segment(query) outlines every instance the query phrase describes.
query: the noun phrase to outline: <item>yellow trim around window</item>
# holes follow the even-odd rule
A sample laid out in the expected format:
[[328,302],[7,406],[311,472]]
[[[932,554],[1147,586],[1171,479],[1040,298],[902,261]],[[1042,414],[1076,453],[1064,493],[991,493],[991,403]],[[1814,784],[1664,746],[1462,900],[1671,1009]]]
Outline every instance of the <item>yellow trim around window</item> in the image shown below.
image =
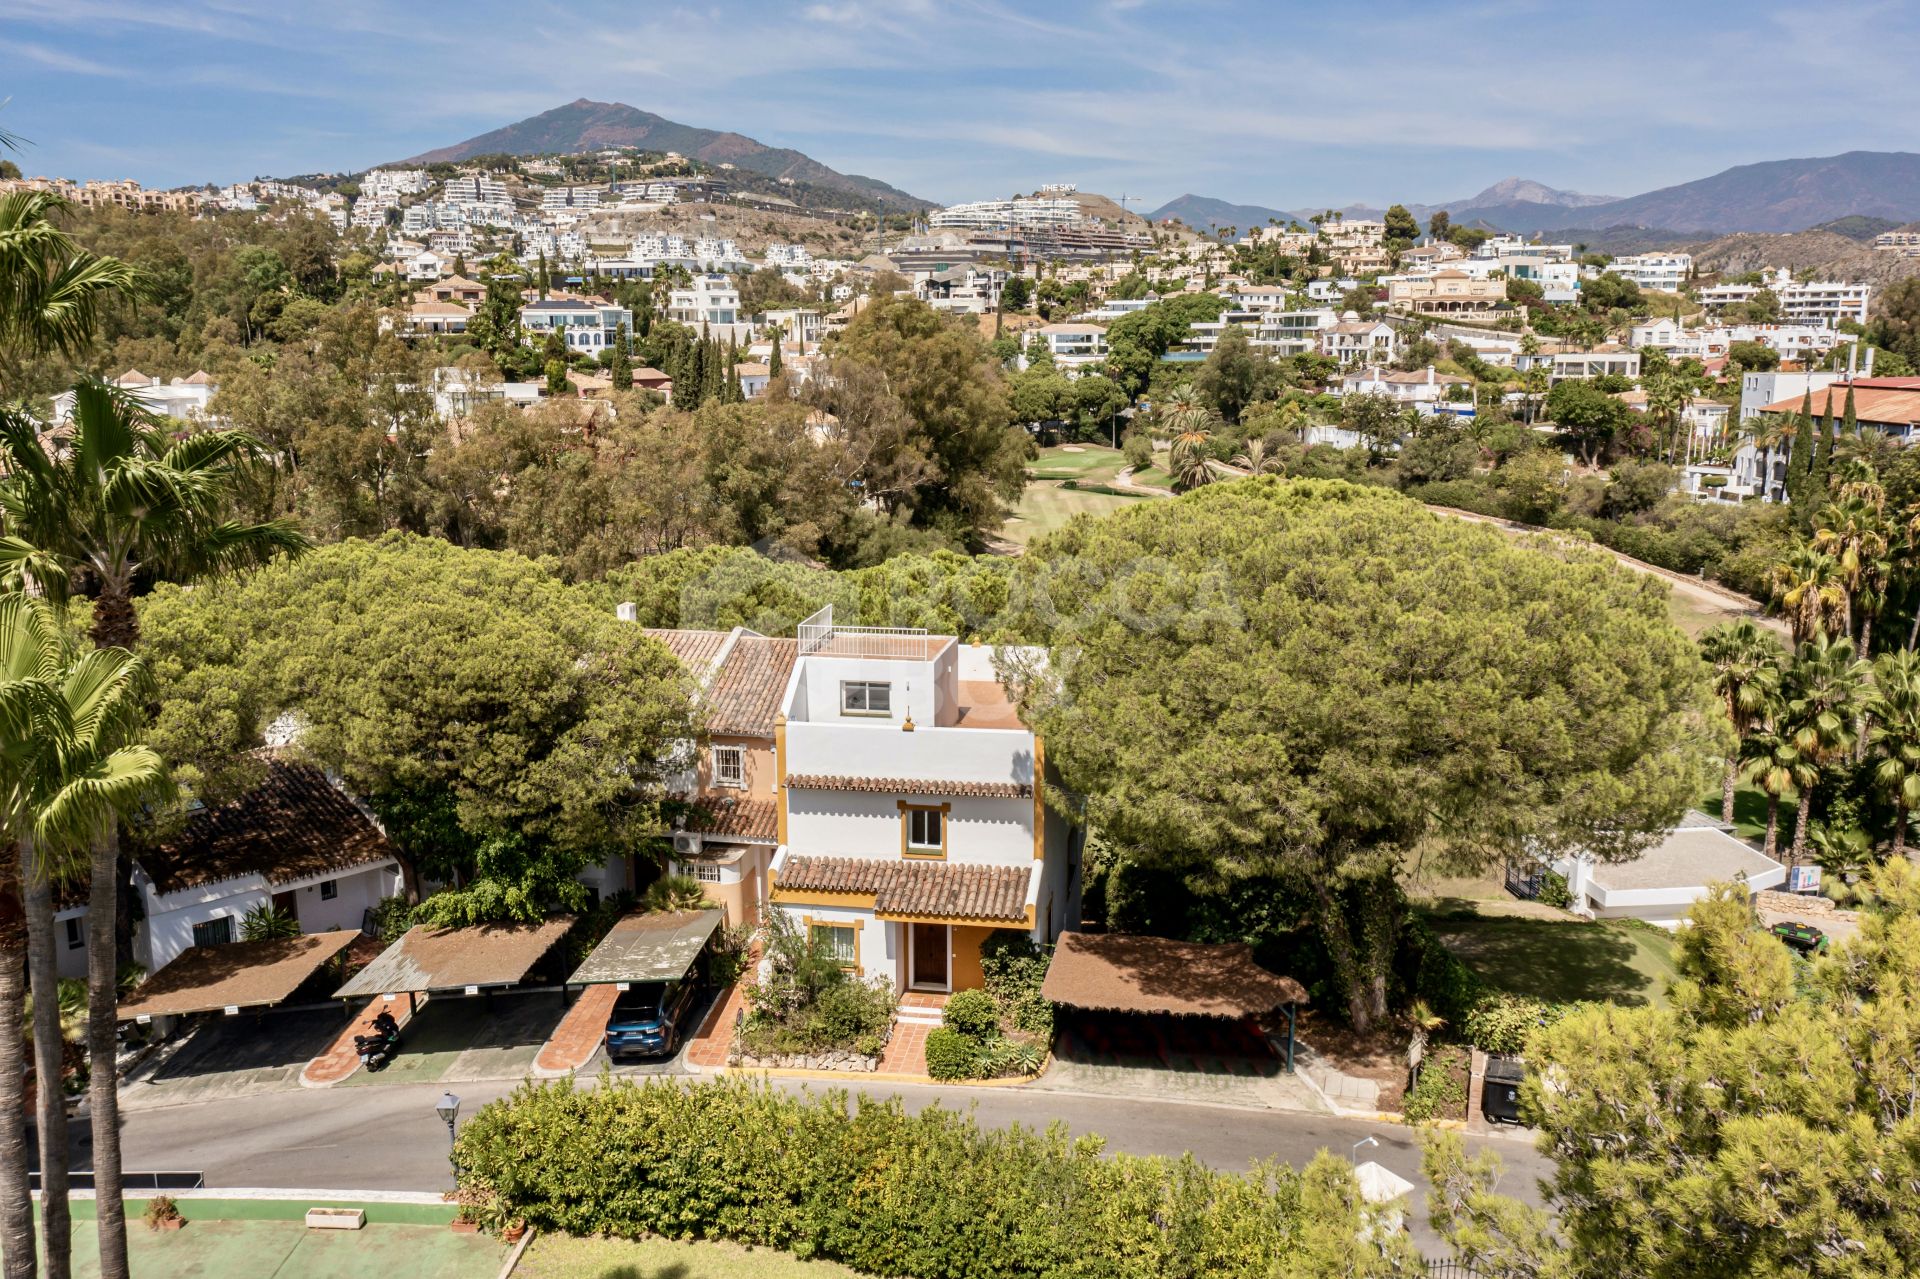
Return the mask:
[[[922,860],[943,860],[947,857],[951,806],[950,801],[936,804],[912,804],[905,801],[896,801],[901,820],[901,857]],[[938,847],[913,845],[910,840],[912,814],[918,812],[938,812],[941,816],[940,836],[941,841]]]

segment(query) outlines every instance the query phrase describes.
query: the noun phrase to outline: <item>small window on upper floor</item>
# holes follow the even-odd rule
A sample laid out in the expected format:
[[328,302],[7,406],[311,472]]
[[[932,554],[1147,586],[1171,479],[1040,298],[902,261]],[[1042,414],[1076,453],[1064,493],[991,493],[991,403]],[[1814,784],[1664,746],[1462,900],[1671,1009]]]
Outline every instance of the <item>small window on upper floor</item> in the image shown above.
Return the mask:
[[337,899],[339,894],[339,886],[337,881],[330,880],[322,882],[319,886],[319,895],[321,900],[328,901]]
[[891,684],[884,682],[846,681],[841,683],[842,703],[842,713],[848,715],[891,716]]
[[744,748],[730,745],[717,745],[712,748],[712,777],[714,786],[742,787],[746,784],[745,771]]

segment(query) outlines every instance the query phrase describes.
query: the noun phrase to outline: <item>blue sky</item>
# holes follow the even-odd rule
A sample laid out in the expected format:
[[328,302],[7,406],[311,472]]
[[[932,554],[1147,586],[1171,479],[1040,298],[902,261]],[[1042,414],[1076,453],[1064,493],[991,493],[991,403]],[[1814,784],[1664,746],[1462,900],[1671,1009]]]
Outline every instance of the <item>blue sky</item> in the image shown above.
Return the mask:
[[735,130],[940,201],[1001,196],[1052,180],[1139,198],[1145,210],[1185,191],[1282,207],[1458,200],[1507,175],[1624,196],[1753,161],[1849,150],[1919,150],[1911,72],[1920,62],[1920,5],[1824,0],[1791,4],[1626,0],[1594,7],[1547,0],[1241,2],[1228,0],[796,0],[792,4],[499,0],[401,4],[351,0],[0,0],[0,125],[34,143],[18,160],[27,173],[134,178],[153,186],[366,167],[444,145],[581,97],[625,102],[695,126]]

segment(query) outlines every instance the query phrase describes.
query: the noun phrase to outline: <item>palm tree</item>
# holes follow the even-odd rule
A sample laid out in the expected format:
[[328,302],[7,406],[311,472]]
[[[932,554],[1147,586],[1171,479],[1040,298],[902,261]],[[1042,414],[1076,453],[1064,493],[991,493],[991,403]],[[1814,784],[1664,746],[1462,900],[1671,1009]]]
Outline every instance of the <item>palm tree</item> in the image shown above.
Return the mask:
[[1797,752],[1790,738],[1775,730],[1769,721],[1767,726],[1750,734],[1743,743],[1744,775],[1768,797],[1764,852],[1770,859],[1777,855],[1780,806],[1787,794],[1812,785],[1817,778],[1817,770]]
[[[127,740],[143,718],[144,670],[129,653],[118,649],[77,650],[61,618],[44,603],[12,594],[0,600],[0,706],[20,709],[0,716],[0,822],[19,852],[27,907],[29,978],[33,991],[43,1187],[42,1215],[49,1275],[67,1274],[69,1220],[65,1203],[66,1138],[61,1080],[64,1057],[53,936],[53,887],[87,860],[107,829],[159,789],[166,774],[155,752]],[[119,1217],[117,1141],[96,1152],[96,1161],[109,1161],[115,1199],[98,1205],[102,1221]],[[102,1225],[102,1275],[126,1275],[123,1221],[117,1251]],[[19,1113],[18,1071],[0,1081],[0,1106]],[[5,1163],[6,1192],[15,1193],[13,1163]],[[9,1202],[0,1215],[11,1231],[15,1205]],[[106,1087],[116,1087],[109,1044]],[[113,967],[110,939],[106,966]]]
[[92,637],[97,646],[133,647],[139,636],[132,601],[136,578],[185,581],[262,563],[282,551],[299,552],[311,544],[288,520],[248,526],[223,518],[241,468],[265,455],[252,437],[232,430],[202,431],[174,441],[139,400],[103,382],[89,378],[76,385],[72,436],[53,456],[41,445],[33,420],[18,411],[0,411],[0,525],[8,536],[0,544],[0,569],[19,584],[26,578],[56,602],[64,602],[72,573],[82,571],[95,583]]
[[1171,393],[1162,410],[1162,420],[1174,434],[1170,454],[1170,470],[1177,489],[1186,490],[1205,485],[1214,478],[1208,450],[1211,440],[1212,413],[1191,386],[1181,386]]
[[0,361],[12,362],[20,358],[57,352],[70,357],[78,355],[93,337],[101,304],[115,296],[139,297],[148,287],[138,271],[123,261],[86,252],[55,221],[68,202],[54,193],[22,190],[0,196]]
[[1789,619],[1793,642],[1797,646],[1829,631],[1832,623],[1844,614],[1846,598],[1837,563],[1832,556],[1803,543],[1795,547],[1784,561],[1775,565],[1771,574],[1774,599]]
[[1233,458],[1233,465],[1241,468],[1251,475],[1279,474],[1284,472],[1284,459],[1269,453],[1264,439],[1255,438],[1248,440],[1242,452]]
[[[137,580],[187,581],[264,562],[281,552],[299,553],[310,543],[286,520],[248,526],[224,517],[241,469],[263,454],[253,439],[236,431],[204,431],[173,441],[137,400],[95,379],[76,385],[72,435],[57,455],[44,450],[29,417],[0,409],[0,574],[36,588],[58,604],[81,577],[91,582],[94,610],[91,637],[98,648],[131,650],[140,637],[132,599]],[[126,1253],[118,1182],[119,1144],[115,1055],[119,866],[117,826],[110,824],[91,848],[88,930],[90,1099],[103,1275],[125,1273],[109,1266]]]
[[1871,745],[1878,755],[1873,778],[1894,803],[1895,815],[1892,854],[1897,857],[1905,854],[1907,828],[1911,815],[1920,809],[1920,653],[1904,650],[1884,654],[1874,662],[1874,692],[1871,698]]
[[1858,712],[1867,689],[1868,664],[1857,659],[1855,647],[1849,638],[1830,639],[1823,631],[1799,646],[1785,672],[1783,683],[1783,706],[1779,719],[1780,732],[1789,738],[1797,755],[1812,765],[1812,774],[1798,787],[1800,795],[1794,839],[1789,854],[1789,866],[1798,866],[1803,858],[1813,793],[1823,767],[1848,753],[1854,745]]
[[1888,539],[1882,516],[1884,493],[1876,484],[1853,484],[1835,501],[1827,503],[1820,513],[1811,543],[1815,549],[1833,558],[1837,577],[1846,599],[1843,615],[1843,633],[1860,639],[1863,653],[1868,639],[1859,636],[1855,615],[1867,626],[1866,611],[1855,606],[1869,592],[1888,550]]
[[1714,670],[1714,690],[1722,696],[1735,736],[1735,749],[1727,757],[1723,783],[1722,821],[1733,823],[1737,776],[1746,739],[1759,725],[1779,690],[1781,649],[1777,641],[1747,618],[1708,629],[1699,639],[1702,656]]

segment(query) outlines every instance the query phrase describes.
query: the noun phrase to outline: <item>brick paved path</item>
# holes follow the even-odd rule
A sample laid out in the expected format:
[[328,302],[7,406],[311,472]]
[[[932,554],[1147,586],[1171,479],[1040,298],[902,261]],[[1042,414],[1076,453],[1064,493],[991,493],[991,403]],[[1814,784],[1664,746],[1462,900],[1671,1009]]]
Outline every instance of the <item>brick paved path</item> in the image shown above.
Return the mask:
[[547,1078],[570,1075],[588,1062],[600,1047],[610,1013],[619,994],[617,986],[610,984],[595,984],[587,987],[577,998],[536,1057],[532,1072],[536,1077]]
[[371,1019],[383,1006],[390,1011],[403,1029],[411,1019],[412,1013],[406,1001],[397,998],[388,1004],[382,996],[374,996],[327,1050],[309,1062],[300,1077],[301,1085],[309,1087],[326,1087],[345,1079],[359,1069],[359,1055],[354,1042],[355,1036],[371,1032]]

